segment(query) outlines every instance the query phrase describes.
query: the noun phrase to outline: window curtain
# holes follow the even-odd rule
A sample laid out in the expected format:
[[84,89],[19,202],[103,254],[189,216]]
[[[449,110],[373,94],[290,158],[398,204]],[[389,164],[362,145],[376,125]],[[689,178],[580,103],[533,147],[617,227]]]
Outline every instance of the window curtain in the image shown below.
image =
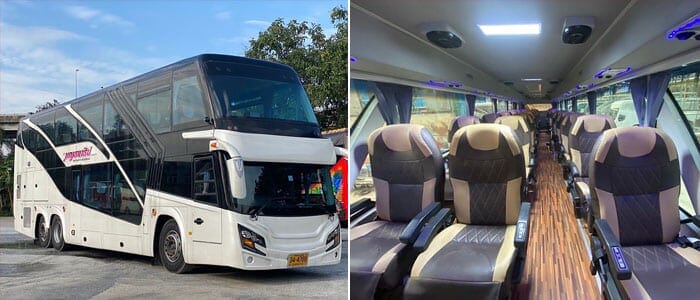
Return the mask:
[[467,94],[466,97],[466,99],[468,107],[468,113],[470,116],[474,116],[475,110],[476,95]]
[[594,91],[590,91],[585,95],[587,96],[589,112],[591,114],[596,114],[596,101],[597,93]]
[[638,118],[639,124],[643,126],[644,122],[646,106],[646,100],[645,100],[647,88],[647,76],[643,76],[636,78],[632,79],[630,83],[630,89],[632,98],[636,113]]
[[402,123],[410,123],[412,104],[412,87],[397,84],[377,82],[375,85],[375,94],[377,98],[380,112],[388,125]]
[[646,95],[647,103],[645,113],[644,126],[649,127],[656,127],[656,120],[660,112],[664,100],[663,97],[668,87],[669,82],[671,78],[671,71],[665,71],[650,75],[647,84]]
[[577,98],[575,97],[571,99],[572,103],[572,111],[576,112],[577,110]]
[[492,100],[493,109],[494,113],[497,113],[498,111],[498,106],[497,99],[495,98],[490,99]]

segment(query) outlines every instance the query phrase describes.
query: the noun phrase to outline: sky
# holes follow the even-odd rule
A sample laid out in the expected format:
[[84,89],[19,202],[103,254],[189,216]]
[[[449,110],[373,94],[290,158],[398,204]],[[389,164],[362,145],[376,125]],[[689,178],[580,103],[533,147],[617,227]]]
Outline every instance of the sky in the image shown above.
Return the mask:
[[265,30],[274,19],[306,21],[320,24],[327,36],[336,32],[329,17],[333,7],[341,6],[347,9],[347,1],[337,0],[294,1],[134,1],[24,1],[2,0],[0,4],[0,114],[33,112],[36,106],[55,99],[63,103],[75,98],[75,77],[77,72],[77,95],[81,96],[149,71],[198,54],[209,53],[244,55],[249,40]]

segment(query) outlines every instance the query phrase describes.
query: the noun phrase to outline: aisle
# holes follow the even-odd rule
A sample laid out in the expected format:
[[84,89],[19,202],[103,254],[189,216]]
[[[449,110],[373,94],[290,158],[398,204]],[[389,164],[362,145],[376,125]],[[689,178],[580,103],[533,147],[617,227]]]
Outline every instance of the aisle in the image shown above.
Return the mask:
[[601,299],[595,279],[589,272],[589,260],[586,247],[581,236],[582,232],[575,217],[572,204],[567,193],[560,166],[554,159],[552,153],[544,146],[549,139],[548,135],[541,135],[540,140],[540,146],[538,150],[537,188],[539,192],[537,200],[532,207],[529,245],[523,278],[518,288],[518,295],[529,295],[529,299]]

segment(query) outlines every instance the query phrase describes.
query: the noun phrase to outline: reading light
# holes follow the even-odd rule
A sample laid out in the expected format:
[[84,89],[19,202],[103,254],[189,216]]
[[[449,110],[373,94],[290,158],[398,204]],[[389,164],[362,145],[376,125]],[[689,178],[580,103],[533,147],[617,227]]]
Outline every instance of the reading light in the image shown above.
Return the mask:
[[477,25],[486,36],[492,35],[539,35],[541,31],[541,23],[536,23],[534,24],[517,24],[495,25]]

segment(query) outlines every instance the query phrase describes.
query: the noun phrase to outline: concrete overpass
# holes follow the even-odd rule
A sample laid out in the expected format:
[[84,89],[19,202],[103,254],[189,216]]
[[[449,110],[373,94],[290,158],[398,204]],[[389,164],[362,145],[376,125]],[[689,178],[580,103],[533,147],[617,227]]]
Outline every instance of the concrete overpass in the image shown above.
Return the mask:
[[0,130],[2,133],[2,141],[0,141],[0,156],[4,156],[8,154],[12,149],[16,140],[19,127],[19,120],[26,116],[23,114],[0,114]]

